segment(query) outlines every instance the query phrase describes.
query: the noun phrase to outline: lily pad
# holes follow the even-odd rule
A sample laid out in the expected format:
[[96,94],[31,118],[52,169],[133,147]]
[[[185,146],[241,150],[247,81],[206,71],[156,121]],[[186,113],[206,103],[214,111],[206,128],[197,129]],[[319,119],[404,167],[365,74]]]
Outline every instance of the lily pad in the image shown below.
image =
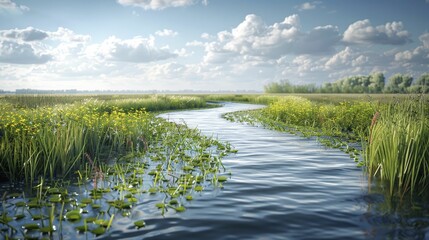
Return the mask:
[[36,223],[31,223],[27,224],[24,224],[22,227],[25,229],[30,231],[31,230],[36,230],[40,228],[38,224]]
[[145,226],[146,224],[144,220],[141,220],[134,222],[134,225],[138,228],[146,227]]
[[55,195],[57,196],[53,196],[49,198],[49,202],[54,203],[60,203],[62,201],[61,196],[62,195]]
[[109,222],[110,221],[102,219],[98,219],[94,221],[95,224],[106,227],[108,226]]
[[67,212],[65,216],[68,221],[73,221],[71,222],[78,221],[81,219],[81,212],[78,210],[73,210],[68,212]]
[[45,226],[47,227],[43,227],[38,230],[42,233],[48,234],[46,233],[51,233],[55,231],[55,227]]
[[46,216],[39,214],[34,215],[32,216],[33,220],[41,220],[46,218]]
[[153,187],[151,188],[147,191],[151,194],[153,194],[157,192],[158,191],[157,188]]
[[92,232],[92,233],[98,236],[104,234],[106,232],[106,228],[102,227],[98,227],[90,231]]
[[157,203],[155,206],[160,209],[161,209],[165,208],[165,204],[163,203]]
[[217,180],[219,181],[217,182],[223,182],[227,181],[228,177],[226,176],[218,176]]
[[180,207],[176,207],[175,210],[178,212],[183,212],[187,209],[183,206],[178,206]]
[[14,216],[15,220],[19,220],[25,218],[25,215],[23,214],[18,214]]

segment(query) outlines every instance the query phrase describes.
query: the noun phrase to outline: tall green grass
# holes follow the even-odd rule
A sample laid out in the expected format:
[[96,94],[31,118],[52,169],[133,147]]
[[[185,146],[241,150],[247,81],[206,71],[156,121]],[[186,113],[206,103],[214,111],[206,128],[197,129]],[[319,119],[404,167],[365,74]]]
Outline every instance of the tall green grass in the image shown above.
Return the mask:
[[374,176],[379,178],[387,184],[390,195],[398,195],[402,198],[406,193],[422,195],[429,187],[429,134],[428,103],[422,99],[417,100],[409,100],[390,104],[386,110],[374,116],[369,134],[369,139],[365,148],[365,160],[368,173],[371,180]]
[[193,97],[167,96],[152,96],[141,99],[113,99],[109,100],[83,99],[72,104],[58,105],[51,107],[27,108],[4,101],[0,103],[0,174],[13,182],[24,180],[26,183],[30,184],[41,176],[52,180],[60,177],[66,177],[80,166],[87,166],[91,163],[83,156],[88,155],[95,161],[106,161],[116,155],[126,151],[143,152],[147,147],[155,139],[157,134],[162,134],[162,121],[147,111],[156,111],[204,107],[206,102],[201,99]]

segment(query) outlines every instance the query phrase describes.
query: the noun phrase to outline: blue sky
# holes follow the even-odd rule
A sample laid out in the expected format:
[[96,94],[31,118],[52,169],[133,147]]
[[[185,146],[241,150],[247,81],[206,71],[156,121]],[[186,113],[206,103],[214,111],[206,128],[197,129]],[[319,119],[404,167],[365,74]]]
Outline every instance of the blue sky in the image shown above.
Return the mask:
[[15,0],[0,0],[0,89],[11,90],[21,88],[50,89],[175,90],[262,90],[264,85],[270,82],[285,79],[297,84],[312,83],[320,84],[353,75],[366,75],[376,72],[383,72],[387,78],[395,73],[405,73],[417,77],[429,71],[429,0],[340,0],[318,1],[257,0]]

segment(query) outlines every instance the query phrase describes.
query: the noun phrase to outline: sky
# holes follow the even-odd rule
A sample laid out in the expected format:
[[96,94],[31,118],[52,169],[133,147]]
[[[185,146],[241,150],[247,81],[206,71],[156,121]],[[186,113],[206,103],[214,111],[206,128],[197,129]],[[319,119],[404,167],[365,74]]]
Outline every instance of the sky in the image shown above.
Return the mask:
[[375,72],[382,72],[387,78],[396,73],[408,74],[416,78],[429,71],[429,0],[325,0],[309,1],[287,0],[0,0],[0,89],[10,91],[23,88],[56,90],[65,89],[90,90],[170,90],[224,91],[263,90],[263,86],[271,82],[286,79],[295,84],[320,84],[355,75],[368,75]]

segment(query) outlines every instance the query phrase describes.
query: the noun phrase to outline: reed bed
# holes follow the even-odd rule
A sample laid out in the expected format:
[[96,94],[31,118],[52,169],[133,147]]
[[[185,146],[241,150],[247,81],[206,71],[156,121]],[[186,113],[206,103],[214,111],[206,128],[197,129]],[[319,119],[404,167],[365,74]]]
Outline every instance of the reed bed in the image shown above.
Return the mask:
[[383,181],[390,195],[397,195],[402,198],[407,193],[422,195],[429,189],[429,132],[428,103],[422,99],[417,99],[393,103],[388,105],[385,111],[375,114],[372,120],[369,133],[369,138],[365,145],[365,161],[370,180],[374,176],[379,178]]
[[[142,99],[124,99],[110,100],[82,99],[72,104],[58,105],[51,107],[43,107],[35,109],[21,107],[5,101],[0,103],[0,174],[12,182],[24,179],[26,183],[30,184],[40,176],[47,177],[54,179],[58,176],[67,177],[76,167],[88,163],[83,154],[89,154],[94,161],[105,160],[123,151],[141,151],[144,146],[150,143],[155,132],[160,131],[152,127],[160,124],[158,119],[147,111],[156,111],[205,107],[205,102],[198,98],[171,96],[155,96]],[[30,102],[33,98],[26,98]]]

